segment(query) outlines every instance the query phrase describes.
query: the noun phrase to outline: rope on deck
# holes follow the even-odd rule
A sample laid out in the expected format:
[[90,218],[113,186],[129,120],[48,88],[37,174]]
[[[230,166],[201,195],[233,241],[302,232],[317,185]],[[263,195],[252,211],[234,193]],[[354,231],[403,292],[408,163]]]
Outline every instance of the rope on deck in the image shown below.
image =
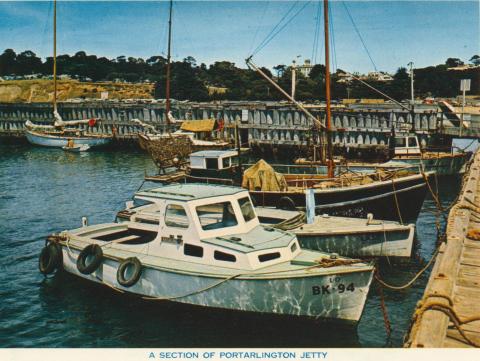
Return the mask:
[[[438,294],[430,294],[426,296],[424,301],[420,301],[414,314],[412,330],[409,332],[416,332],[420,324],[420,321],[426,311],[431,310],[442,312],[447,316],[464,340],[456,340],[460,342],[466,343],[476,348],[480,348],[480,343],[475,341],[468,336],[462,326],[471,322],[480,321],[480,315],[476,315],[468,317],[462,318],[459,316],[453,305],[453,302],[449,296]],[[439,297],[447,299],[449,303],[449,305],[435,301],[426,300],[432,297]]]

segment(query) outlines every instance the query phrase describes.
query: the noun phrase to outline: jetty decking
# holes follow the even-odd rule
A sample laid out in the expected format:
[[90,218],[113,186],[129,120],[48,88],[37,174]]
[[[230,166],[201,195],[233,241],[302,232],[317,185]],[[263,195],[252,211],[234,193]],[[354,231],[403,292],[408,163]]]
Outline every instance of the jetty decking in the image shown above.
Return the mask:
[[446,241],[442,243],[423,297],[416,308],[409,337],[404,346],[409,347],[479,347],[480,343],[480,150],[478,150],[464,176],[462,189],[456,202],[453,206],[449,214],[447,226]]

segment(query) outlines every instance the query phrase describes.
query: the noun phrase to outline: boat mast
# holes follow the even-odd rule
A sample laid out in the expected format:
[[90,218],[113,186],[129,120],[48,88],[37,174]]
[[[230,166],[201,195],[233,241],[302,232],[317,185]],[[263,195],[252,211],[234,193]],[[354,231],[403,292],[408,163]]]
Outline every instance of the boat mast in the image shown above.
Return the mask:
[[173,0],[170,0],[169,14],[168,33],[168,39],[167,62],[166,85],[166,110],[167,130],[170,134],[170,121],[169,117],[170,109],[170,79],[171,57],[171,38],[172,22],[172,18]]
[[331,134],[331,105],[330,82],[330,77],[329,54],[329,31],[328,8],[328,0],[324,0],[324,22],[325,44],[325,73],[326,107],[326,124],[327,146],[327,155],[328,175],[329,179],[334,177],[333,166],[333,160]]
[[57,51],[56,46],[56,0],[54,0],[54,7],[53,12],[54,16],[53,23],[53,72],[54,88],[53,101],[53,105],[54,113],[57,112],[57,77],[56,56]]

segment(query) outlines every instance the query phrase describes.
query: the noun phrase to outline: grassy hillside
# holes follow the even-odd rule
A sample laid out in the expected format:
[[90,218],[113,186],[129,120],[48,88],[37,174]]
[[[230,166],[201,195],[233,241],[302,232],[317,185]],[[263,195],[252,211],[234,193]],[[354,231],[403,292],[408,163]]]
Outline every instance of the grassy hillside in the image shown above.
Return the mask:
[[[153,98],[154,84],[134,84],[103,82],[95,83],[81,82],[74,80],[60,80],[58,83],[58,100],[63,101],[74,98],[100,98],[102,92],[107,91],[109,99],[148,98]],[[48,102],[52,101],[53,95],[53,81],[49,80],[16,80],[14,81],[4,81],[0,82],[0,102]]]

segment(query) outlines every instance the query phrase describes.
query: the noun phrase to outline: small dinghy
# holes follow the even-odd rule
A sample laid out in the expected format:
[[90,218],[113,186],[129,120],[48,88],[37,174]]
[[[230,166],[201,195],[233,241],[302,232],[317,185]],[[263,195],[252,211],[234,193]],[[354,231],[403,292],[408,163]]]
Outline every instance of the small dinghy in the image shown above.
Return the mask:
[[[301,249],[295,234],[260,224],[247,191],[236,187],[190,183],[171,185],[136,193],[134,200],[143,204],[122,212],[132,212],[132,219],[121,222],[88,226],[85,218],[82,227],[50,236],[41,253],[39,263],[41,272],[47,274],[61,268],[68,272],[94,282],[152,300],[166,300],[206,307],[338,321],[355,324],[361,318],[375,267],[357,260]],[[135,214],[135,209],[142,209],[141,214]]]
[[68,145],[61,148],[65,151],[78,153],[81,152],[85,152],[89,150],[90,148],[91,147],[87,144],[72,144],[74,143],[69,141],[67,144]]
[[374,220],[371,213],[367,219],[340,217],[326,215],[315,216],[312,224],[306,223],[304,212],[282,210],[264,207],[257,207],[256,209],[260,222],[295,233],[302,248],[317,250],[325,252],[333,252],[350,257],[411,257],[415,228],[414,224],[403,225],[397,222],[392,221]]

